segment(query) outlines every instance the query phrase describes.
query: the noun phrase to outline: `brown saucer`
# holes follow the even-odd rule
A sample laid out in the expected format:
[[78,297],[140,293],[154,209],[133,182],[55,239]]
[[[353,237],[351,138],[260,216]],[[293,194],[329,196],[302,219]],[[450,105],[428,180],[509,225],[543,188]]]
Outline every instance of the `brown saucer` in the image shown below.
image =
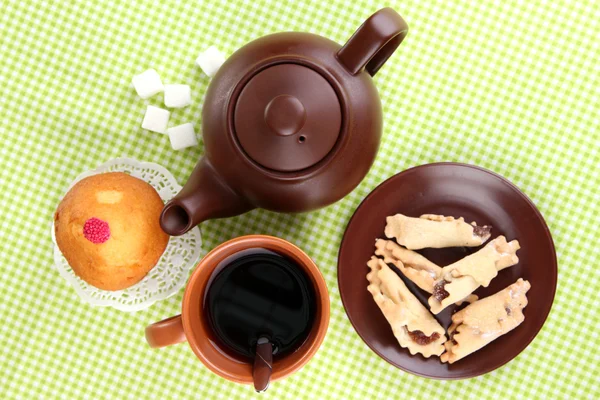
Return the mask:
[[[542,327],[552,306],[557,284],[557,259],[550,232],[542,216],[531,201],[517,187],[501,176],[479,167],[454,163],[438,163],[415,167],[391,177],[372,191],[356,210],[348,225],[340,248],[338,266],[338,282],[342,301],[352,325],[363,340],[374,352],[393,365],[405,371],[421,376],[440,379],[459,379],[475,377],[491,371],[510,361],[526,348]],[[368,269],[366,263],[374,252],[375,238],[384,238],[385,217],[398,213],[416,217],[428,213],[458,217],[463,216],[465,220],[493,226],[491,239],[502,234],[509,240],[518,239],[521,245],[518,264],[500,272],[487,288],[479,288],[475,293],[481,298],[495,293],[522,277],[533,285],[527,295],[530,304],[524,309],[525,320],[522,325],[475,353],[451,365],[441,363],[437,357],[425,358],[420,355],[413,356],[398,344],[389,325],[368,292],[366,276]],[[445,249],[426,249],[419,252],[440,266],[448,265],[480,248],[449,248]],[[450,306],[436,317],[445,328],[449,327],[454,306]],[[424,303],[429,295],[404,279],[411,291]]]

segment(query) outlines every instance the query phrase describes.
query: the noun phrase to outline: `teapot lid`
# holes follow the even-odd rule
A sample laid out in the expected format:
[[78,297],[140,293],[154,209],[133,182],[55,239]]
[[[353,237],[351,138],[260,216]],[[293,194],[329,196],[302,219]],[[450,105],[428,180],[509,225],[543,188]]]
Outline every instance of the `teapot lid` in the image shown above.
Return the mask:
[[338,139],[342,122],[341,105],[334,89],[323,76],[311,68],[299,64],[283,63],[266,68],[254,75],[242,89],[236,102],[233,116],[235,133],[241,146],[248,156],[256,162],[266,168],[279,171],[290,172],[308,168],[320,161],[331,151]]

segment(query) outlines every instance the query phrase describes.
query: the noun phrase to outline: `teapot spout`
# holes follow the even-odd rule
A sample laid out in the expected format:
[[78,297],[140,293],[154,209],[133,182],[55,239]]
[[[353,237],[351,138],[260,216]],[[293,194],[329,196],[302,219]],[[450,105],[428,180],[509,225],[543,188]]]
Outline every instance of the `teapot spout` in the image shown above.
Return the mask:
[[241,214],[255,208],[244,199],[243,199],[221,180],[210,163],[204,158],[199,161],[185,185],[177,195],[165,205],[160,216],[160,224],[163,231],[172,236],[182,235],[200,223],[208,219],[228,217]]

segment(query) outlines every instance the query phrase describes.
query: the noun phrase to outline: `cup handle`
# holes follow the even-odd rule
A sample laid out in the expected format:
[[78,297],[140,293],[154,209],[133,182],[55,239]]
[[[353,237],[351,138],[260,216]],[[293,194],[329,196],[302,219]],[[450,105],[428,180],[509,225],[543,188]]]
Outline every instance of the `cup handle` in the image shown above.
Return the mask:
[[373,77],[377,72],[398,47],[405,37],[408,30],[408,26],[401,16],[397,12],[391,8],[383,8],[372,15],[361,25],[343,47],[337,52],[337,58],[352,75],[356,75],[364,69]]
[[151,348],[158,348],[180,343],[181,343],[187,340],[184,332],[181,314],[152,324],[146,327],[145,332],[146,339]]

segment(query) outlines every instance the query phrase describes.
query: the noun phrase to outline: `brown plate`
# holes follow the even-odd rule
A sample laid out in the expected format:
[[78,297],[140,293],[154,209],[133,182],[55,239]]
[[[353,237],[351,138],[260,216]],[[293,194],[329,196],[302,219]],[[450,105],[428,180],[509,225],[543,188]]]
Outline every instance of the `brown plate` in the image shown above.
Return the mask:
[[[550,232],[542,216],[531,201],[517,187],[501,176],[476,166],[453,163],[438,163],[415,167],[391,177],[372,191],[356,210],[348,225],[341,244],[338,263],[338,282],[342,300],[348,316],[357,333],[374,352],[393,365],[405,371],[421,376],[440,379],[458,379],[475,377],[491,371],[510,361],[526,348],[540,330],[550,311],[557,285],[557,259]],[[491,295],[513,283],[521,276],[533,285],[527,295],[529,303],[524,312],[525,320],[519,327],[496,340],[477,352],[451,365],[441,363],[438,357],[425,358],[418,354],[413,356],[398,344],[389,325],[368,292],[366,276],[368,269],[366,263],[374,253],[375,238],[384,238],[385,217],[397,213],[415,217],[429,213],[465,218],[467,222],[475,221],[479,224],[492,225],[492,238],[504,234],[508,240],[518,239],[521,245],[518,264],[500,272],[487,288],[480,287],[475,293],[481,298]],[[480,249],[476,248],[425,249],[419,252],[440,266],[448,265]],[[455,307],[451,306],[435,317],[445,328],[449,327]],[[401,276],[411,291],[425,304],[428,294]]]

